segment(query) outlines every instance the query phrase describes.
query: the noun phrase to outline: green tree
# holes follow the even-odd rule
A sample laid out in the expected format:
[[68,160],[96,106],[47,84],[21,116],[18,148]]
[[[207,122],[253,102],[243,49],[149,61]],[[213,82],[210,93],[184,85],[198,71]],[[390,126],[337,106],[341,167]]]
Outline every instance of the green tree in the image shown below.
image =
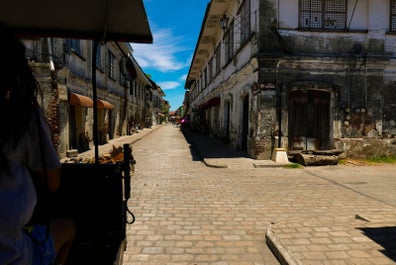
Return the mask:
[[164,116],[163,117],[162,115],[161,122],[166,121],[168,121],[169,113],[170,106],[164,102],[162,102],[161,105],[161,112]]

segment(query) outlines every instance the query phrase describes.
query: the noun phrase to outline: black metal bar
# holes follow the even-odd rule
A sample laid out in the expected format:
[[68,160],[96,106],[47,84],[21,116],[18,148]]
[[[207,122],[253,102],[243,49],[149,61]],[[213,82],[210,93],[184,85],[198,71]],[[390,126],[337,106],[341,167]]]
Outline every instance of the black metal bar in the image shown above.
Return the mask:
[[98,134],[97,113],[97,100],[96,73],[96,55],[97,51],[98,43],[95,39],[93,42],[92,57],[92,80],[93,100],[93,136],[95,151],[95,164],[99,164],[99,160],[98,141]]
[[278,104],[277,108],[278,112],[278,124],[279,128],[278,139],[278,148],[281,148],[282,146],[282,100],[281,89],[279,86],[279,84],[277,84],[277,100]]
[[130,197],[130,164],[131,150],[129,144],[125,144],[123,145],[124,151],[124,192],[125,192],[124,196],[125,200],[128,200]]

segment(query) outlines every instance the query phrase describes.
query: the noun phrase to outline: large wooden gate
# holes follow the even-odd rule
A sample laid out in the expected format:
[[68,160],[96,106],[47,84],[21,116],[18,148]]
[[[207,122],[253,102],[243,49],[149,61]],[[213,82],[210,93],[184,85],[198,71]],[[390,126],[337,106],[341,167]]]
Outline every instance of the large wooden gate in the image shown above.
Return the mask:
[[288,93],[288,120],[289,150],[323,150],[330,149],[331,144],[330,129],[330,92],[321,90],[295,90]]

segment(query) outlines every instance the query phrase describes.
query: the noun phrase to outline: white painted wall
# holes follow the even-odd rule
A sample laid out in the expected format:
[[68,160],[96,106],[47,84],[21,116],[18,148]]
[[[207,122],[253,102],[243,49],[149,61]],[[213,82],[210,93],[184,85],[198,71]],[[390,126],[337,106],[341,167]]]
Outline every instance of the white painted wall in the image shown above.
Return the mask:
[[[347,14],[347,26],[350,25],[350,30],[389,30],[389,16],[390,0],[359,0],[357,1],[348,1]],[[278,22],[281,29],[298,29],[298,22],[299,0],[277,0],[273,3],[278,6],[278,13],[279,17]]]

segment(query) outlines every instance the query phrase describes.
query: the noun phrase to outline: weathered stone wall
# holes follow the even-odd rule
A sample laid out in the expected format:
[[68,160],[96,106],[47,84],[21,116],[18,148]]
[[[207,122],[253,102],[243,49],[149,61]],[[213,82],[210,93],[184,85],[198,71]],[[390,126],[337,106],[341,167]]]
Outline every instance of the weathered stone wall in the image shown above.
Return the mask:
[[396,137],[396,63],[395,59],[389,61],[389,63],[386,70],[382,89],[383,103],[383,107],[382,112],[383,116],[382,125],[382,133],[385,138],[392,137]]
[[283,22],[277,20],[278,13],[276,1],[266,0],[260,2],[260,15],[258,41],[259,51],[258,55],[259,61],[258,95],[257,116],[258,121],[256,137],[251,141],[255,146],[255,157],[260,158],[267,158],[271,149],[277,146],[277,141],[272,139],[282,136],[282,147],[288,148],[289,124],[288,109],[289,92],[293,90],[301,90],[318,89],[331,92],[330,113],[330,128],[329,137],[333,148],[345,149],[344,156],[364,157],[394,154],[396,129],[396,62],[390,61],[390,53],[386,51],[385,32],[350,31],[346,32],[318,32],[300,31],[293,28],[281,28],[277,27]]
[[337,139],[335,142],[335,146],[337,149],[344,150],[344,153],[340,154],[340,158],[344,158],[348,157],[353,158],[366,158],[383,156],[387,156],[396,155],[396,138],[391,139],[375,138],[344,138],[342,139]]
[[[392,141],[381,140],[383,134],[387,137],[394,137],[395,123],[395,86],[393,82],[384,85],[383,70],[387,62],[384,58],[345,57],[329,56],[285,55],[280,56],[264,54],[260,59],[260,68],[259,81],[263,95],[267,95],[258,107],[258,111],[262,112],[261,117],[272,117],[260,120],[259,131],[263,132],[276,131],[279,123],[277,109],[282,108],[281,132],[284,138],[288,138],[288,92],[295,89],[323,89],[332,93],[331,110],[331,138],[337,138],[340,142],[344,139],[369,137],[377,138],[379,142],[372,141],[371,146],[378,148],[377,155],[393,153]],[[346,155],[364,156],[368,148],[358,148],[355,140],[352,145],[348,139],[344,144],[331,143],[333,148],[344,147]],[[266,157],[272,143],[263,137],[261,141],[256,139],[256,157]],[[282,100],[280,106],[275,105],[277,100],[276,91],[272,90],[272,96],[268,97],[271,93],[271,89],[267,89],[268,84],[274,84],[280,91]],[[361,146],[366,146],[367,142],[361,141]],[[267,136],[275,137],[276,133],[271,135],[266,132]],[[269,149],[263,148],[267,144]],[[376,152],[368,152],[369,155]],[[335,128],[336,124],[339,128]]]
[[277,99],[276,100],[277,95],[274,90],[267,90],[258,92],[258,108],[257,110],[258,114],[257,121],[258,123],[256,135],[254,140],[256,147],[255,154],[253,155],[259,159],[270,159],[272,151],[275,146],[274,140],[275,136],[279,136],[279,129],[277,121],[276,105]]
[[39,88],[38,95],[38,101],[44,112],[49,124],[49,126],[52,132],[54,144],[58,150],[62,140],[60,136],[59,113],[59,100],[56,79],[54,73],[50,71],[49,64],[47,63],[38,63],[30,62],[29,64],[33,72],[38,83]]

